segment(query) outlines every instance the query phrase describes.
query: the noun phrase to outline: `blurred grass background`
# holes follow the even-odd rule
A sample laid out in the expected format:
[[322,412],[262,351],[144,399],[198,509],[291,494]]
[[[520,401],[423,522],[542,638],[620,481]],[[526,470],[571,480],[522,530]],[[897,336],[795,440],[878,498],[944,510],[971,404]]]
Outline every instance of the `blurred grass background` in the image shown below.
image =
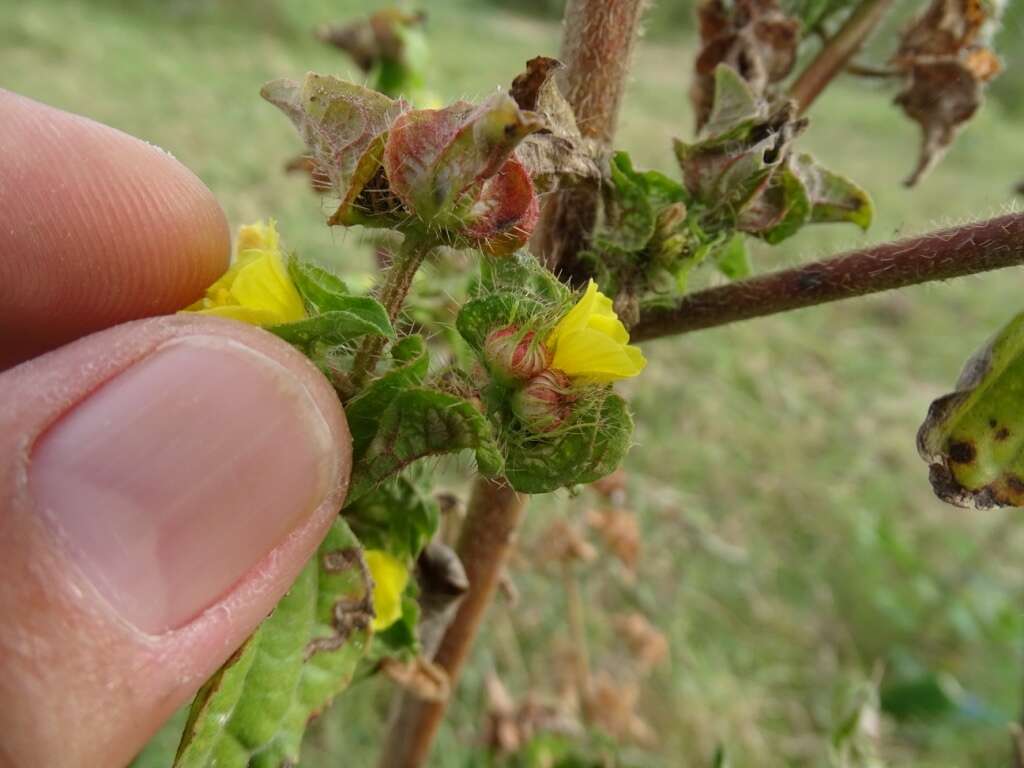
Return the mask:
[[[642,549],[635,576],[603,554],[581,572],[593,666],[620,674],[630,663],[610,616],[635,609],[645,613],[670,641],[670,658],[642,686],[638,712],[656,732],[654,745],[623,747],[623,759],[642,766],[705,766],[722,744],[735,767],[842,765],[830,746],[859,691],[880,684],[884,706],[878,728],[864,731],[888,766],[1005,766],[1009,763],[1010,723],[1020,715],[1024,543],[1011,512],[965,512],[934,500],[913,437],[931,399],[949,390],[965,358],[1021,307],[1022,273],[1012,270],[742,324],[648,345],[649,371],[624,388],[637,411],[637,445],[628,459],[628,506],[641,523]],[[371,256],[358,237],[324,227],[322,206],[303,178],[281,174],[282,162],[302,148],[286,120],[257,96],[264,80],[313,70],[359,78],[341,55],[311,40],[314,24],[363,14],[381,4],[341,0],[0,0],[0,86],[117,127],[171,151],[214,190],[234,224],[274,215],[290,247],[358,273],[369,269]],[[1019,2],[1005,32],[1009,74],[939,168],[914,192],[899,185],[917,156],[918,131],[892,107],[890,87],[841,79],[815,107],[804,146],[869,189],[879,210],[867,236],[847,227],[810,228],[776,249],[756,251],[759,270],[799,262],[845,248],[1003,211],[1014,205],[1013,186],[1024,177],[1024,77],[1022,16]],[[555,516],[579,519],[595,500],[558,495],[533,502],[512,575],[520,600],[495,605],[431,764],[443,768],[477,764],[485,703],[483,675],[495,669],[517,697],[529,690],[553,690],[569,639],[561,580],[530,554]],[[484,0],[430,0],[431,88],[446,98],[478,97],[507,82],[533,54],[557,54],[558,20]],[[637,54],[618,143],[640,164],[672,172],[669,138],[690,133],[693,120],[686,97],[694,40],[688,25],[689,3],[664,0]],[[364,682],[313,728],[302,765],[372,766],[390,688],[385,683]]]

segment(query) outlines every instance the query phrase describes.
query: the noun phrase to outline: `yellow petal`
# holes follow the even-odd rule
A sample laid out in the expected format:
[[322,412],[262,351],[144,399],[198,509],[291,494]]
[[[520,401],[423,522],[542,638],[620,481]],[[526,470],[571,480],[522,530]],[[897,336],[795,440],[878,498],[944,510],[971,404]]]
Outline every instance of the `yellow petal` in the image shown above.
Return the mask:
[[640,374],[647,362],[639,349],[618,342],[608,335],[594,329],[586,328],[567,335],[560,339],[553,358],[552,367],[561,370],[571,377],[597,383],[606,383]]
[[261,222],[240,227],[236,244],[236,253],[240,255],[246,250],[255,249],[273,251],[279,250],[279,237],[274,219],[265,223]]
[[576,304],[556,325],[546,340],[548,346],[552,348],[556,347],[561,337],[576,330],[586,327],[597,301],[598,293],[596,283],[590,279],[584,294]]
[[629,335],[625,327],[614,313],[610,317],[595,315],[590,318],[587,327],[607,335],[617,342],[623,344],[627,343],[629,339]]
[[[260,252],[262,256],[241,267],[231,288],[231,292],[240,305],[271,311],[276,317],[275,323],[295,322],[306,317],[305,309],[301,298],[291,281],[279,255],[271,252]],[[258,252],[248,251],[252,254]]]
[[307,317],[304,303],[288,273],[279,249],[279,240],[274,221],[241,227],[238,238],[236,257],[229,270],[210,286],[203,297],[182,311],[196,312],[230,318],[257,325],[268,326],[297,321]]
[[374,632],[384,630],[398,620],[402,614],[401,598],[408,582],[409,574],[408,569],[404,563],[383,550],[367,549],[364,553],[365,560],[374,582],[373,596],[374,608],[376,616],[371,625]]

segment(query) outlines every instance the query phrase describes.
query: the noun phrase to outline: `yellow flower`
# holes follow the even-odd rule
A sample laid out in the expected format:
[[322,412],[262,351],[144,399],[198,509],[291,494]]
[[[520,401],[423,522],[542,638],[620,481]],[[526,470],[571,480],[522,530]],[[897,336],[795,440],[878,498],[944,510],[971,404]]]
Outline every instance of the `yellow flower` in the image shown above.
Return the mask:
[[591,279],[583,296],[571,310],[559,321],[546,340],[546,344],[553,354],[551,367],[562,371],[571,377],[597,383],[605,383],[638,375],[646,365],[646,360],[638,348],[630,345],[628,332],[613,310],[612,301],[598,290],[596,284]]
[[402,616],[401,598],[409,579],[409,571],[404,563],[383,550],[368,549],[363,553],[374,582],[373,601],[376,615],[371,625],[374,632],[379,632],[389,627]]
[[229,270],[207,289],[203,298],[188,307],[184,311],[230,318],[261,326],[269,326],[301,320],[308,317],[302,299],[288,274],[281,251],[275,223],[271,221],[241,227],[236,244],[236,257]]

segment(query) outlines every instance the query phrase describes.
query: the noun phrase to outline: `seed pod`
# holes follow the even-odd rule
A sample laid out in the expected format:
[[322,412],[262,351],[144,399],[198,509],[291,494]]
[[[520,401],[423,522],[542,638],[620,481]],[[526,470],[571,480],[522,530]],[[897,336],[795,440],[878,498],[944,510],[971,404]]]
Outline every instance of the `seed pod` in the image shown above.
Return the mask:
[[488,367],[492,374],[504,381],[524,381],[532,378],[546,369],[550,362],[550,354],[546,347],[533,330],[523,330],[512,324],[490,332],[484,343],[484,356]]
[[555,369],[547,369],[532,378],[514,394],[511,400],[511,406],[514,413],[531,432],[542,433],[553,431],[565,423],[571,414],[573,400],[570,381],[567,375]]

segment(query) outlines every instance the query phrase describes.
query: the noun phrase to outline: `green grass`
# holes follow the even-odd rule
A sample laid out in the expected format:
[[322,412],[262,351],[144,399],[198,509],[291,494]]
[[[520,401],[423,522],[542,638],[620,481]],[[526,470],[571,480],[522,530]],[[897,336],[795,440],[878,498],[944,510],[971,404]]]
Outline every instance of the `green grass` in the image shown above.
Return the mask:
[[[964,512],[935,501],[913,442],[929,401],[949,389],[967,355],[1021,307],[1021,272],[1010,271],[814,309],[649,345],[650,370],[625,389],[637,411],[637,444],[629,458],[630,505],[643,522],[642,559],[634,579],[604,556],[582,570],[594,667],[620,672],[629,664],[606,615],[642,609],[670,639],[672,660],[644,684],[640,712],[657,731],[656,746],[629,751],[644,766],[708,766],[717,743],[726,744],[734,767],[828,765],[828,741],[852,688],[879,674],[888,682],[908,657],[929,670],[951,674],[982,703],[963,715],[902,724],[884,717],[880,729],[881,754],[893,767],[1002,766],[1008,761],[1008,721],[1016,717],[1021,683],[1022,538],[1000,512]],[[366,11],[360,2],[201,0],[0,2],[0,85],[105,122],[166,148],[197,172],[220,198],[233,224],[275,215],[291,248],[355,272],[367,271],[371,256],[358,237],[324,227],[322,207],[301,178],[282,176],[281,163],[301,147],[287,122],[256,95],[262,81],[311,69],[352,75],[345,60],[308,39],[313,23]],[[993,103],[980,114],[936,172],[913,193],[898,184],[914,163],[918,134],[891,106],[891,91],[843,80],[816,107],[804,146],[872,191],[880,213],[867,236],[847,227],[809,229],[777,249],[757,249],[759,269],[794,263],[844,248],[1006,210],[1020,175],[1020,128]],[[555,515],[579,516],[594,500],[558,495],[532,503],[522,553],[511,569],[521,600],[496,605],[440,739],[433,766],[465,766],[479,746],[485,670],[498,669],[514,693],[556,689],[569,641],[560,579],[528,556]],[[477,1],[431,2],[434,89],[445,97],[480,96],[509,81],[527,57],[557,51],[558,25],[487,10]],[[669,138],[688,134],[692,121],[685,95],[693,40],[662,35],[641,45],[622,121],[621,144],[641,164],[672,172]],[[386,709],[387,686],[377,681],[362,684],[313,730],[303,765],[371,765]]]

